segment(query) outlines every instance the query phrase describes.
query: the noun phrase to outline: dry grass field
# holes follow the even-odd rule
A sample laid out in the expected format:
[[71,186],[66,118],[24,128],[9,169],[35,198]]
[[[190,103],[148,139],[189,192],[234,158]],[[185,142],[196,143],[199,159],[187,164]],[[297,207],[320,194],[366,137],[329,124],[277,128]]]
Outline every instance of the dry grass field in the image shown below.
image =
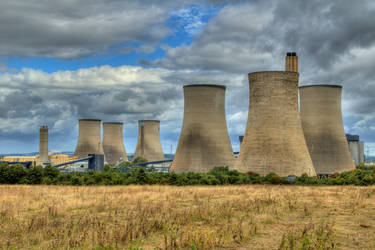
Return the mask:
[[195,249],[375,249],[375,187],[332,186],[321,187],[254,185],[242,186],[205,186],[193,187],[147,186],[80,187],[60,186],[15,186],[5,185],[0,187],[0,249],[7,249]]

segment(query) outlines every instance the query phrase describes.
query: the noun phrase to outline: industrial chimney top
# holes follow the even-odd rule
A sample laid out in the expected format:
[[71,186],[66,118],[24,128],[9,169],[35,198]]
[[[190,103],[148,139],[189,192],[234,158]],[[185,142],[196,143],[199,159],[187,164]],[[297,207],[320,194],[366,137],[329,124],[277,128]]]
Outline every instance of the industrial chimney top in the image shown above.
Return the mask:
[[226,89],[226,86],[222,85],[210,84],[192,84],[190,85],[185,85],[184,88],[187,87],[214,87]]

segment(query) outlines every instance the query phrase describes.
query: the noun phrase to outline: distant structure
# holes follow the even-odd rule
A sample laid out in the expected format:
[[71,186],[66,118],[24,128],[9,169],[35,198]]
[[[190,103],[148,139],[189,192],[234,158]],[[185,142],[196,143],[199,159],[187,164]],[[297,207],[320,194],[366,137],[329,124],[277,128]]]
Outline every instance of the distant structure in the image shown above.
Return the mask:
[[119,162],[124,161],[128,161],[128,160],[125,149],[123,139],[123,123],[119,122],[103,122],[103,148],[107,162],[112,165],[116,164]]
[[49,164],[50,163],[48,155],[48,126],[44,125],[43,124],[40,128],[39,145],[39,157],[38,164],[41,165]]
[[305,173],[312,177],[316,175],[309,153],[303,133],[301,122],[298,110],[298,80],[299,74],[295,72],[271,71],[267,72],[258,72],[249,74],[250,96],[250,103],[246,130],[235,167],[239,172],[253,172],[265,175],[272,172],[282,176],[295,175],[299,176]]
[[93,119],[79,119],[79,133],[78,140],[74,155],[79,158],[87,157],[90,154],[100,154],[104,155],[104,153],[101,141],[101,120]]
[[297,52],[288,52],[286,57],[285,60],[285,71],[296,72],[298,72],[298,57],[296,53]]
[[300,94],[300,111],[303,129],[308,148],[317,174],[331,174],[333,173],[353,170],[355,167],[351,158],[347,141],[345,135],[342,118],[341,105],[341,99],[342,87],[337,85],[312,85],[308,86],[303,86],[299,88]]
[[364,151],[364,142],[359,140],[359,136],[357,135],[346,134],[346,137],[351,155],[355,165],[357,166],[361,163],[363,163],[365,162]]
[[227,166],[232,167],[234,157],[228,133],[225,114],[225,86],[219,85],[188,85],[184,87],[184,115],[182,128],[175,156],[170,170],[177,173],[188,172],[207,172],[217,166]]
[[150,161],[156,161],[165,160],[164,155],[162,149],[160,137],[160,121],[156,120],[138,120],[139,131],[137,144],[135,153],[134,154],[134,158],[138,157],[142,157]]

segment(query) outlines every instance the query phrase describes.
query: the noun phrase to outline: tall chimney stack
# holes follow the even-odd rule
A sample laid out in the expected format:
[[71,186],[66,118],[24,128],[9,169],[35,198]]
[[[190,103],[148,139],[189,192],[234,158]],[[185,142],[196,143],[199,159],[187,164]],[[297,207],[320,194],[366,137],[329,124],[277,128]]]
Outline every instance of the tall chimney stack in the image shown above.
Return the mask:
[[287,55],[285,59],[285,71],[296,72],[298,72],[298,57],[296,53],[297,52],[287,52]]
[[49,163],[48,152],[48,126],[44,125],[40,127],[40,131],[39,154],[39,164],[43,165],[45,163]]

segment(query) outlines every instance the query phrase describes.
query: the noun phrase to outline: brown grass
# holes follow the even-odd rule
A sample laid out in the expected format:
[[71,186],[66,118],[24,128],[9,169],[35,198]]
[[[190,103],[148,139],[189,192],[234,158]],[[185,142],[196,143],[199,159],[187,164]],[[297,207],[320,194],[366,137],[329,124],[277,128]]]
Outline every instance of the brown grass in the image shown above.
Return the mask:
[[143,186],[87,187],[49,186],[0,186],[0,249],[15,248],[42,249],[191,249],[343,249],[375,249],[375,187],[316,187],[248,185],[250,186],[214,186],[194,187]]

